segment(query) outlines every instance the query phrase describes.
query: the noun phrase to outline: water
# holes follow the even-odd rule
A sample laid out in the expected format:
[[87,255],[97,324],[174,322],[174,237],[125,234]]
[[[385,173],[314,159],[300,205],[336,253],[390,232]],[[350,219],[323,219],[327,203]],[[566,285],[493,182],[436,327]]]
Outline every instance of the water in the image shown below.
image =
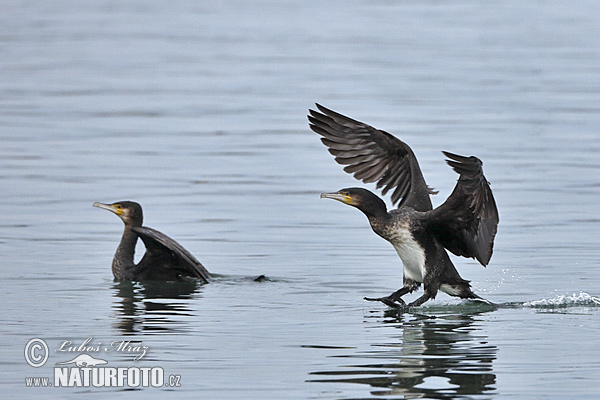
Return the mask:
[[[2,322],[0,330],[1,383],[12,398],[139,398],[143,397],[300,399],[501,398],[594,399],[599,396],[600,366],[598,345],[600,278],[600,179],[600,6],[595,2],[516,1],[406,2],[348,2],[234,1],[222,3],[77,1],[41,2],[5,1],[0,18],[0,208]],[[306,113],[315,101],[400,136],[415,150],[429,185],[441,191],[433,201],[438,206],[451,191],[457,176],[444,164],[441,150],[480,156],[496,197],[501,220],[492,262],[484,269],[471,260],[455,259],[458,269],[479,294],[500,306],[461,302],[442,294],[412,314],[396,314],[382,305],[362,301],[362,297],[386,295],[401,285],[400,261],[391,247],[371,232],[362,213],[338,203],[319,199],[319,193],[358,184],[337,165],[307,126]],[[210,285],[113,283],[109,266],[123,227],[114,215],[91,207],[94,201],[109,202],[126,199],[138,201],[145,209],[145,224],[165,232],[189,249],[218,279]],[[114,367],[162,367],[167,377],[180,375],[179,388],[26,388],[26,377],[53,377],[54,364],[72,359],[81,352],[57,352],[66,341],[76,347],[88,339],[99,350],[87,352]],[[31,338],[42,338],[49,347],[48,364],[34,369],[24,361],[24,347]],[[137,362],[134,352],[105,350],[128,341],[149,351]],[[251,280],[262,273],[269,278],[265,283]]]

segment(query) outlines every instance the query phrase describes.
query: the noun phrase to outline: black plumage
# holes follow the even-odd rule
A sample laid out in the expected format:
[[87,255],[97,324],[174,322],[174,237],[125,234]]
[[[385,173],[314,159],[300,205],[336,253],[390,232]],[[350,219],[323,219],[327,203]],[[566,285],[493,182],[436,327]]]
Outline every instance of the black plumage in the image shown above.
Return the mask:
[[[177,242],[168,236],[154,229],[143,226],[143,215],[142,208],[138,203],[129,201],[121,201],[112,204],[94,203],[93,206],[111,211],[121,218],[125,226],[123,236],[114,256],[112,264],[112,270],[115,280],[120,281],[128,280],[135,281],[176,281],[188,278],[197,278],[205,282],[210,280],[210,274],[196,258]],[[145,254],[137,265],[134,261],[135,248],[138,238],[142,239],[146,248]]]
[[481,299],[470,290],[469,282],[461,278],[447,254],[446,249],[457,255],[477,259],[484,267],[489,263],[499,220],[497,208],[488,182],[483,173],[481,160],[474,156],[466,157],[446,152],[447,162],[460,176],[452,193],[442,205],[433,209],[429,195],[437,193],[427,186],[414,153],[407,144],[388,133],[347,117],[317,104],[318,111],[309,110],[310,128],[318,134],[338,163],[346,166],[344,170],[363,182],[375,182],[384,195],[392,190],[392,204],[398,204],[398,208],[388,212],[384,202],[370,191],[360,188],[346,188],[334,193],[323,193],[322,197],[335,199],[360,209],[368,218],[373,230],[393,245],[404,263],[404,286],[389,296],[370,300],[378,300],[393,306],[404,303],[400,296],[413,291],[423,283],[425,294],[408,306],[417,306],[436,296],[438,290],[463,298]]

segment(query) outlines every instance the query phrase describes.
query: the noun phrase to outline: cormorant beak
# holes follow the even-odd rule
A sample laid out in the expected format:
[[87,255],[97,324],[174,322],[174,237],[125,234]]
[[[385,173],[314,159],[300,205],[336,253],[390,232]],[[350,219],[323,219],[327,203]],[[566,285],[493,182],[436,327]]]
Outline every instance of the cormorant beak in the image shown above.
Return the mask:
[[352,197],[348,194],[345,194],[340,192],[337,192],[333,193],[322,193],[319,198],[327,198],[336,200],[348,205],[352,205],[352,201],[353,201]]
[[114,213],[119,216],[123,215],[123,211],[121,207],[111,204],[107,204],[96,202],[93,205],[93,207],[96,207],[107,210]]

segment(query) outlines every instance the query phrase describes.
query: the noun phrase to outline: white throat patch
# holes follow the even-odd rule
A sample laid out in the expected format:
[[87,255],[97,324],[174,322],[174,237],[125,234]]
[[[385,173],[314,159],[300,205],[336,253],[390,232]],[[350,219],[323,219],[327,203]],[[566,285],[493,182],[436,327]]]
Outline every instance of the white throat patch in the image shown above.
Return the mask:
[[408,230],[400,229],[394,234],[391,242],[402,261],[404,266],[404,276],[409,279],[422,283],[425,275],[425,252],[422,246],[416,241],[414,239]]

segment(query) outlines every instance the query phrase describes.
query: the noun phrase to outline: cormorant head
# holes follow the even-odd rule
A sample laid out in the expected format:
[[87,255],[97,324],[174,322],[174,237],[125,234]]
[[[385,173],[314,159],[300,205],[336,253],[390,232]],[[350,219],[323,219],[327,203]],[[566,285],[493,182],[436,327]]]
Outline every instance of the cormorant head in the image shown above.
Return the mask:
[[130,201],[121,201],[110,204],[107,204],[96,202],[92,205],[95,207],[98,207],[112,212],[118,216],[122,219],[126,226],[142,226],[143,220],[143,216],[142,207],[138,203]]
[[345,188],[333,193],[322,193],[320,197],[323,198],[328,198],[340,201],[342,203],[356,207],[369,217],[376,217],[387,213],[387,208],[384,201],[376,195],[368,190],[361,188]]

